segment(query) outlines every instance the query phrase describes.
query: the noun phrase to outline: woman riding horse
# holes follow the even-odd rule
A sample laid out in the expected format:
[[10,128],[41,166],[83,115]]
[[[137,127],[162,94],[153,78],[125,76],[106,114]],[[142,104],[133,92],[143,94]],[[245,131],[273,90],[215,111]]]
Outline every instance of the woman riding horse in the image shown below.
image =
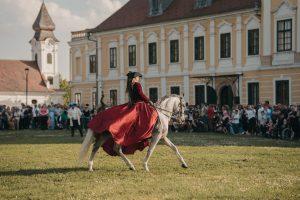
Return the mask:
[[117,154],[114,148],[115,145],[120,145],[124,154],[133,154],[137,150],[142,150],[149,145],[148,139],[151,138],[151,134],[158,118],[158,114],[149,98],[144,95],[141,84],[139,82],[142,74],[135,72],[129,72],[127,75],[127,91],[129,99],[128,103],[110,108],[100,113],[93,118],[87,126],[93,131],[96,138],[101,136],[101,134],[109,132],[112,136],[111,139],[106,141],[102,146],[105,151],[110,155],[116,156]]

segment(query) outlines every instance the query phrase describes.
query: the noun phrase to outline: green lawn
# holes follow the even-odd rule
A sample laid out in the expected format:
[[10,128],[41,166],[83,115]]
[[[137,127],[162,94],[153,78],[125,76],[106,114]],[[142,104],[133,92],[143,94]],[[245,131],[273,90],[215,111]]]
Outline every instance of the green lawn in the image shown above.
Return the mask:
[[0,132],[0,199],[146,199],[285,199],[300,199],[300,141],[293,142],[245,136],[233,136],[210,133],[170,133],[171,140],[176,144],[189,165],[188,169],[182,169],[173,152],[165,146],[159,145],[150,161],[149,165],[151,172],[147,173],[143,170],[141,161],[146,152],[139,152],[133,156],[129,156],[137,168],[136,172],[129,171],[123,162],[117,157],[111,157],[101,151],[97,154],[94,166],[95,172],[87,172],[87,166],[78,166],[76,160],[82,139],[78,136],[72,139],[67,131],[30,131],[12,132]]

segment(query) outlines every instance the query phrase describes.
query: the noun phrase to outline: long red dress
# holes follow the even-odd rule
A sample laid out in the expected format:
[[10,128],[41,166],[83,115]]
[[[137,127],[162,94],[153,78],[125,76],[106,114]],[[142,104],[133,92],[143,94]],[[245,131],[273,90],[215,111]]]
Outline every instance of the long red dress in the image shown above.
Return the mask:
[[106,110],[98,114],[89,122],[88,127],[94,132],[96,139],[101,134],[106,131],[112,134],[112,139],[106,141],[102,146],[104,150],[110,155],[115,156],[117,155],[113,148],[114,144],[116,143],[122,146],[122,150],[124,154],[133,154],[137,150],[143,151],[142,150],[149,145],[148,139],[153,135],[151,135],[158,117],[158,113],[153,107],[148,104],[149,100],[144,94],[141,87],[140,83],[135,83],[132,87],[133,90],[131,100],[132,98],[133,105],[125,104],[113,107]]

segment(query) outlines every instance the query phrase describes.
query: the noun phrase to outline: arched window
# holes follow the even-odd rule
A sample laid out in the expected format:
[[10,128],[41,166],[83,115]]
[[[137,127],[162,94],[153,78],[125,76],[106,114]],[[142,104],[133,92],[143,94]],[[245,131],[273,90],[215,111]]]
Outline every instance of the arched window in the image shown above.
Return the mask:
[[49,76],[51,77],[48,77],[47,79],[49,83],[49,85],[53,85],[53,77]]
[[47,62],[48,64],[52,64],[52,55],[53,54],[49,53],[47,55]]

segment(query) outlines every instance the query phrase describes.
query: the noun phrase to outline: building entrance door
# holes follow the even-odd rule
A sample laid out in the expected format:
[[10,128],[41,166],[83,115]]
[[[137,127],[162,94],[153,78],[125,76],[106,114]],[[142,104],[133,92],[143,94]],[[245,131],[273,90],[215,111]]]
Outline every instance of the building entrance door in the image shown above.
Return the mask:
[[219,95],[220,101],[221,106],[225,105],[229,105],[227,106],[232,107],[233,105],[233,94],[231,86],[225,86],[221,88],[220,93],[220,97]]

